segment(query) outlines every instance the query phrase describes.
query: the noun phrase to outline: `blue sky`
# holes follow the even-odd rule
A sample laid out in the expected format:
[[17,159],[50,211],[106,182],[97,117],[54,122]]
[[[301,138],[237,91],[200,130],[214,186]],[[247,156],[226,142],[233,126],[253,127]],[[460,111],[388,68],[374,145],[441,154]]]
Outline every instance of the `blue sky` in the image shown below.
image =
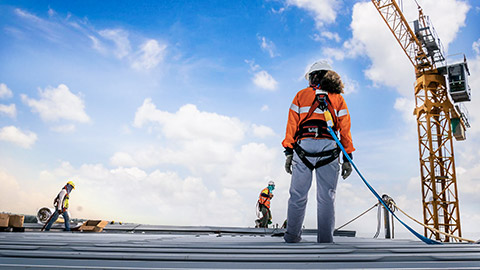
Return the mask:
[[[109,219],[158,224],[191,225],[252,226],[255,215],[255,203],[259,192],[271,178],[277,182],[272,208],[274,222],[281,224],[286,217],[289,177],[283,170],[284,159],[281,146],[289,107],[296,92],[306,86],[304,71],[315,60],[328,59],[344,80],[347,91],[345,96],[352,118],[352,134],[356,150],[355,162],[380,193],[388,193],[411,214],[421,219],[421,205],[416,126],[412,113],[414,76],[412,67],[370,1],[304,0],[271,0],[264,1],[84,1],[80,3],[64,1],[0,1],[0,156],[0,210],[33,214],[41,207],[48,206],[64,182],[72,178],[78,187],[72,195],[72,217]],[[480,81],[474,75],[480,73],[480,6],[477,1],[454,0],[420,0],[420,4],[431,18],[448,54],[466,53],[472,73],[470,82],[474,100],[468,105],[472,125],[466,142],[455,142],[456,160],[464,235],[478,238],[478,198],[480,161],[477,114],[475,91],[480,88]],[[346,181],[340,181],[337,198],[337,225],[344,223],[376,202],[355,174]],[[352,224],[350,228],[369,235],[376,231],[374,214],[360,224]],[[306,226],[315,227],[315,205],[313,196],[309,201]],[[408,21],[413,21],[417,13],[413,1],[402,1]]]

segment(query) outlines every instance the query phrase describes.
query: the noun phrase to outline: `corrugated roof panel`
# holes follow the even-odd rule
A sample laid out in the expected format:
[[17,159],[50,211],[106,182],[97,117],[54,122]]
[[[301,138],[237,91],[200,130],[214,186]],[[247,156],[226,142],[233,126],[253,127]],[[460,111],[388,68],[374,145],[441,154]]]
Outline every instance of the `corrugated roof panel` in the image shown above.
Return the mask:
[[272,237],[268,234],[249,233],[247,228],[244,233],[193,233],[175,234],[131,233],[77,233],[57,232],[41,233],[37,232],[15,233],[0,233],[0,268],[9,269],[36,268],[59,269],[363,269],[367,268],[390,269],[480,269],[480,245],[459,243],[430,246],[418,241],[401,240],[370,239],[350,237],[334,237],[334,244],[317,244],[315,234],[305,233],[303,242],[295,244],[285,244],[282,237]]

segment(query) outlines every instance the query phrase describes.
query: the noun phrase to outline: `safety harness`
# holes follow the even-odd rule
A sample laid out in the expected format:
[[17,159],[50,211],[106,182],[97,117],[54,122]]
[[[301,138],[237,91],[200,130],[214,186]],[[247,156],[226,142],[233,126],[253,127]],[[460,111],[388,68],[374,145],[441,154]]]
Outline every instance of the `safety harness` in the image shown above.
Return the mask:
[[59,201],[60,192],[58,195],[57,193],[57,197],[54,200],[54,206],[56,209],[60,202],[62,207],[62,212],[64,212],[68,209],[69,205],[69,193],[67,188],[66,186],[63,188],[61,188],[66,190],[66,193],[64,197],[62,202]]
[[[270,202],[271,198],[270,197],[271,192],[270,191],[268,188],[264,188],[261,192],[258,200],[259,204],[263,205],[268,208],[270,208]],[[269,191],[266,193],[264,193],[265,190]]]
[[[300,139],[305,138],[320,138],[333,139],[328,130],[328,126],[336,127],[337,119],[336,115],[331,113],[334,110],[328,97],[328,93],[319,89],[319,88],[312,87],[315,92],[315,98],[305,118],[299,123],[297,131],[295,134],[295,140],[296,142]],[[311,170],[318,168],[327,164],[338,158],[341,151],[338,145],[335,149],[324,151],[317,153],[310,153],[301,148],[299,144],[295,143],[293,147],[299,157],[307,167]],[[322,112],[329,112],[330,117],[326,117],[325,121],[317,119],[313,120],[307,120],[317,108]],[[306,157],[328,157],[320,160],[314,165]]]

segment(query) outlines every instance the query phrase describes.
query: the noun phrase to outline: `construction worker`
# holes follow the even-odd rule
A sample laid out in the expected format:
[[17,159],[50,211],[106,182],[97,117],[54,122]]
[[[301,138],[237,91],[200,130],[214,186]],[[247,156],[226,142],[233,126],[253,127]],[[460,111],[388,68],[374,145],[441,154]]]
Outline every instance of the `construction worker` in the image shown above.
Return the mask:
[[[317,188],[317,243],[333,243],[334,219],[334,202],[337,183],[340,169],[339,158],[341,151],[327,129],[327,125],[332,126],[350,157],[355,149],[353,147],[350,129],[350,117],[346,103],[341,95],[344,87],[339,75],[332,69],[328,62],[322,60],[314,63],[305,75],[310,86],[298,92],[293,100],[289,112],[285,138],[282,143],[285,150],[286,158],[285,169],[291,176],[290,197],[288,202],[287,227],[284,240],[289,243],[299,242],[301,238],[301,230],[305,215],[308,194],[312,181],[312,173],[315,169]],[[341,171],[341,176],[345,179],[352,173],[352,166],[344,156]],[[328,116],[325,111],[331,112],[332,120]]]
[[75,185],[72,181],[68,181],[67,183],[62,189],[54,200],[54,203],[55,211],[49,219],[49,220],[45,228],[45,231],[49,231],[54,222],[58,219],[59,215],[62,214],[64,219],[65,229],[65,231],[70,231],[69,216],[68,210],[69,204],[69,196],[72,190],[75,189]]
[[270,209],[270,201],[273,197],[274,196],[272,192],[275,188],[275,184],[273,181],[269,181],[267,187],[262,190],[259,196],[259,198],[257,203],[259,212],[262,213],[262,217],[256,220],[255,222],[257,227],[263,228],[267,228],[268,226],[271,222],[272,217]]

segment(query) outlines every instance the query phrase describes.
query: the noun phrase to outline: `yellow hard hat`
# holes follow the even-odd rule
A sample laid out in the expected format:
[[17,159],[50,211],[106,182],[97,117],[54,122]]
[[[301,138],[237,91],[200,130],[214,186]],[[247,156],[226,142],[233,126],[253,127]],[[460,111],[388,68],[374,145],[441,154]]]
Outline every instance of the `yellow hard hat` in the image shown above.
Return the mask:
[[73,181],[69,181],[68,180],[67,185],[71,185],[73,188],[74,190],[75,188],[75,183],[74,185]]

